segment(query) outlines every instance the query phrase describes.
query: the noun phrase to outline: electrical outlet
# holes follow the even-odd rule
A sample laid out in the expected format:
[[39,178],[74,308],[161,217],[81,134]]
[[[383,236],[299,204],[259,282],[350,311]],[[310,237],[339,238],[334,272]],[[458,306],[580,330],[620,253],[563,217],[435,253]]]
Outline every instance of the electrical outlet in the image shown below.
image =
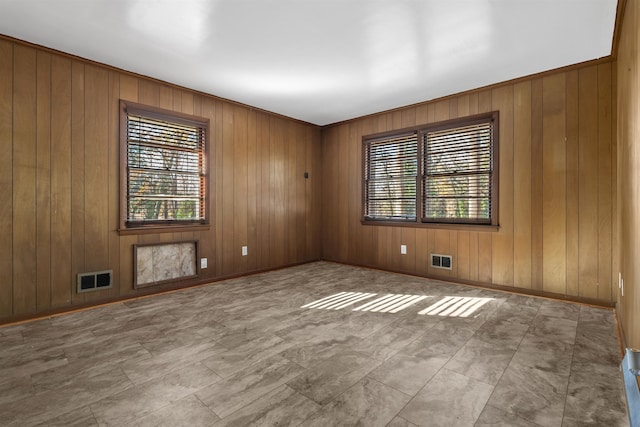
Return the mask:
[[624,296],[624,281],[625,280],[621,279],[621,296]]
[[208,264],[207,259],[208,258],[201,258],[201,269],[206,269]]
[[620,289],[621,288],[622,276],[620,271],[619,274],[619,281],[618,285]]
[[401,245],[401,254],[407,254],[407,249],[406,245]]
[[247,256],[248,254],[248,247],[246,246],[242,246],[242,256]]

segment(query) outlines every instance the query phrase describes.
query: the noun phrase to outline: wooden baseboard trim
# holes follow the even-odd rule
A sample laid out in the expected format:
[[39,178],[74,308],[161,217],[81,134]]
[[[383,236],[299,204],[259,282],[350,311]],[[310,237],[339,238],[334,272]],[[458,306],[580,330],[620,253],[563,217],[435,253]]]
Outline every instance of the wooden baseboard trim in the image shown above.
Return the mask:
[[319,259],[315,259],[306,261],[288,264],[280,266],[254,270],[248,272],[231,274],[217,277],[191,281],[187,283],[173,283],[162,285],[156,287],[142,288],[139,293],[132,295],[121,296],[103,299],[81,304],[53,309],[40,312],[21,315],[0,319],[0,328],[64,315],[93,309],[106,306],[120,303],[126,301],[131,301],[182,291],[188,289],[206,286],[236,278],[245,277],[319,261]]
[[[512,294],[517,294],[540,298],[584,305],[600,308],[607,308],[615,311],[613,304],[608,304],[586,298],[575,297],[529,289],[517,288],[471,281],[456,280],[446,277],[415,274],[404,271],[389,269],[383,269],[377,266],[349,263],[326,259],[315,259],[311,260],[274,267],[221,276],[215,278],[192,281],[188,283],[173,283],[154,288],[143,288],[138,294],[121,296],[94,301],[87,303],[53,309],[41,312],[9,317],[0,320],[0,327],[5,327],[92,309],[109,305],[171,293],[192,288],[206,286],[227,280],[269,272],[320,261],[406,275],[471,287],[492,290]],[[624,354],[624,334],[616,315],[616,320],[621,346],[621,353]]]
[[351,266],[406,275],[414,277],[419,277],[442,282],[453,283],[459,285],[491,290],[513,294],[525,295],[533,297],[583,305],[601,308],[613,309],[615,305],[612,303],[608,303],[588,298],[572,296],[530,289],[498,285],[483,282],[469,281],[434,275],[421,275],[421,274],[391,269],[384,269],[376,266],[343,262],[327,259],[322,259],[322,261]]

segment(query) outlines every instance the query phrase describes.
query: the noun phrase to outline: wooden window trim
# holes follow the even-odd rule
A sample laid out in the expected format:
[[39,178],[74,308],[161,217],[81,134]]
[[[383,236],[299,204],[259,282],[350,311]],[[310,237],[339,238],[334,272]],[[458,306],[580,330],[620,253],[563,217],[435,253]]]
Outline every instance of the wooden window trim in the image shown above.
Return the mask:
[[411,228],[421,228],[440,229],[466,231],[474,231],[495,232],[499,231],[499,225],[487,224],[446,223],[425,222],[417,221],[389,221],[381,220],[361,219],[360,223],[363,225],[372,226],[402,227]]
[[[391,181],[400,179],[401,180],[409,178],[408,182],[414,181],[415,191],[418,191],[420,178],[419,169],[419,165],[417,161],[419,157],[419,135],[414,129],[407,132],[399,132],[383,137],[377,137],[369,138],[363,146],[363,171],[367,170],[376,169],[367,164],[371,145],[378,143],[378,142],[387,143],[395,149],[399,149],[404,146],[406,142],[410,142],[415,143],[415,148],[416,152],[415,157],[416,161],[415,166],[415,176],[412,180],[410,175],[404,175],[398,167],[402,168],[402,161],[398,162],[392,162],[392,171],[400,174],[388,179]],[[393,222],[414,222],[418,218],[418,211],[415,212],[415,217],[403,217],[399,215],[394,219],[366,217],[367,209],[367,198],[368,192],[364,185],[366,185],[366,178],[363,172],[363,218],[372,221],[382,221],[387,220]],[[392,158],[395,160],[404,158],[401,156]],[[388,141],[393,138],[395,143]]]
[[[120,219],[118,231],[120,235],[129,235],[174,232],[182,232],[210,230],[210,218],[214,210],[210,205],[211,189],[210,181],[211,173],[210,148],[210,120],[205,118],[123,100],[120,101]],[[127,121],[128,114],[132,114],[192,126],[197,126],[205,128],[204,148],[204,154],[206,161],[206,171],[204,179],[204,200],[205,216],[204,220],[188,221],[170,220],[150,221],[144,224],[127,225],[127,198],[128,190],[127,185],[128,175],[127,166],[128,162]]]
[[[361,174],[362,180],[361,213],[362,211],[361,224],[370,225],[444,229],[479,231],[499,231],[499,149],[500,145],[499,136],[499,111],[451,119],[434,123],[411,127],[362,136]],[[423,149],[422,136],[428,132],[487,122],[493,121],[494,130],[492,143],[493,157],[492,155],[491,196],[491,223],[485,223],[467,221],[463,222],[455,221],[446,222],[442,221],[430,221],[423,219],[422,196],[423,176],[424,172],[422,164]],[[391,137],[407,134],[414,132],[418,134],[418,152],[417,157],[419,165],[418,184],[416,195],[416,220],[397,220],[368,218],[365,216],[366,210],[366,180],[365,171],[367,167],[366,153],[367,145],[372,142]]]

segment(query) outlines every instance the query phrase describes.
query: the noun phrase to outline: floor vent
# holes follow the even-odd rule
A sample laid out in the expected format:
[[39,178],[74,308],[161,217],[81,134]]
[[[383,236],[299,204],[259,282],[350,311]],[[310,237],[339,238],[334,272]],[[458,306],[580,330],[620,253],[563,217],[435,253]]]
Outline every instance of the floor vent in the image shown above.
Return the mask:
[[106,270],[104,271],[85,273],[78,274],[77,279],[77,292],[80,293],[112,288],[113,284],[113,270]]
[[431,254],[431,267],[444,269],[451,270],[452,268],[452,256],[450,255],[435,254]]

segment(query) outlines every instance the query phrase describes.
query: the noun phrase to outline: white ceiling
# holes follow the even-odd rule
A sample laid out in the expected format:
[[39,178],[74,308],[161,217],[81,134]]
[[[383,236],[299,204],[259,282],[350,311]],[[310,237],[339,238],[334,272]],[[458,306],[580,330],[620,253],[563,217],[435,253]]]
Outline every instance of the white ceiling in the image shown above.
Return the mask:
[[323,125],[435,98],[604,56],[611,55],[617,0],[0,0],[0,33],[187,87],[316,124]]

